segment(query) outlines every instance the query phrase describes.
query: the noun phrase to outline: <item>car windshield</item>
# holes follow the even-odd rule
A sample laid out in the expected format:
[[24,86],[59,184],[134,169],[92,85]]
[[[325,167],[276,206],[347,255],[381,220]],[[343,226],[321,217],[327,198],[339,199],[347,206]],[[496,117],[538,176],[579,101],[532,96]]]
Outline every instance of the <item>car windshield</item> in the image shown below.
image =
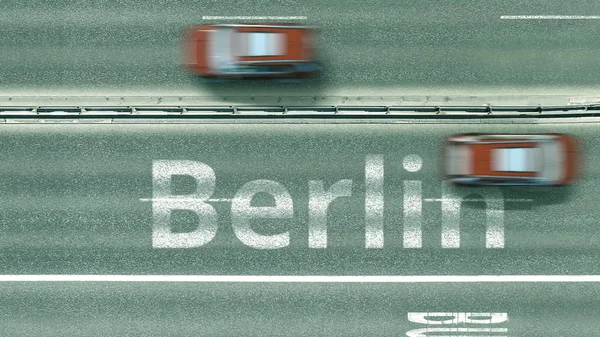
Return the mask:
[[446,170],[448,175],[452,175],[456,176],[461,175],[467,175],[472,174],[472,154],[469,148],[469,146],[465,145],[451,143],[447,146],[446,151]]
[[565,173],[564,171],[566,164],[565,150],[562,144],[559,142],[553,141],[555,142],[547,142],[542,145],[542,147],[544,158],[543,160],[544,164],[542,175],[545,178],[551,181],[558,181],[563,178]]
[[536,147],[531,147],[529,148],[505,148],[492,150],[492,170],[504,172],[537,172],[539,169],[540,149]]

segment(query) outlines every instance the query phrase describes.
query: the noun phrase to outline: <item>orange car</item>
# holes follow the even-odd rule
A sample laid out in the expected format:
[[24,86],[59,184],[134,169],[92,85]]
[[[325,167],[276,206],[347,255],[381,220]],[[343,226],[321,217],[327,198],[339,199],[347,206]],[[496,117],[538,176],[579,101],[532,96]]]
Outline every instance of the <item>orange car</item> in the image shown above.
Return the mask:
[[558,134],[502,135],[490,134],[467,134],[465,135],[455,135],[447,138],[444,150],[444,167],[447,180],[455,184],[474,185],[564,185],[572,183],[576,176],[576,166],[578,159],[578,151],[576,139],[570,135]]
[[308,27],[292,24],[221,24],[195,26],[185,30],[185,44],[184,44],[186,64],[188,71],[207,77],[302,77],[320,71],[322,67],[315,61],[314,44],[314,31]]

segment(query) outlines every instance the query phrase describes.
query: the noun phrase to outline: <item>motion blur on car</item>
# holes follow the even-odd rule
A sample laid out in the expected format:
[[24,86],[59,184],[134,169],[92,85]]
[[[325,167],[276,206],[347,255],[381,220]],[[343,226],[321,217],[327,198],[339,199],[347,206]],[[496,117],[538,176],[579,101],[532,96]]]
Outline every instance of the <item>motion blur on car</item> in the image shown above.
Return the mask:
[[559,134],[465,134],[451,136],[446,139],[444,150],[444,167],[446,179],[452,183],[462,185],[524,185],[557,186],[570,184],[574,182],[577,175],[579,156],[579,151],[576,138],[569,135]]
[[186,68],[190,72],[209,78],[303,78],[320,71],[321,67],[315,58],[315,51],[314,30],[308,27],[295,24],[215,24],[195,26],[186,29],[184,33],[184,47]]

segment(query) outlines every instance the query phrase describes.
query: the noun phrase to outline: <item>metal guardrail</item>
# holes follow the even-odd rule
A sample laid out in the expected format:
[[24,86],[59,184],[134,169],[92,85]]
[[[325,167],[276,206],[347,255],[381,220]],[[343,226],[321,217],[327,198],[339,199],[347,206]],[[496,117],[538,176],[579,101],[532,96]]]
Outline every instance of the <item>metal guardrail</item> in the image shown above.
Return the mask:
[[600,116],[600,105],[537,106],[350,106],[346,105],[330,106],[262,106],[238,105],[236,106],[0,106],[0,118],[5,119],[17,118],[21,119],[34,118],[68,119],[125,118],[211,118],[219,117],[230,118],[260,118],[264,117],[299,118],[416,118],[514,118],[595,117]]

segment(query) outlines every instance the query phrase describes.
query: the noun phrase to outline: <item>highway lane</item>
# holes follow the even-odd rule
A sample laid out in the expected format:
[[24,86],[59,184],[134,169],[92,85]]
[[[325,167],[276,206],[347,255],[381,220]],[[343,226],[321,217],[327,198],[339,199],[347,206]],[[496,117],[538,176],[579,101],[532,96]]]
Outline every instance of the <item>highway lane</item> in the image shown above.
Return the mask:
[[[597,317],[600,313],[600,294],[598,285],[562,284],[459,285],[455,284],[437,285],[351,284],[347,285],[319,284],[132,284],[90,283],[46,284],[0,284],[0,331],[7,336],[228,336],[400,336],[426,328],[487,328],[506,329],[504,333],[465,332],[460,336],[531,336],[535,337],[594,336],[600,327]],[[508,320],[490,324],[457,324],[435,325],[409,321],[408,312],[473,312],[506,314]],[[424,336],[439,336],[443,334],[432,331]],[[444,335],[458,336],[458,332],[450,333]]]
[[[0,220],[1,274],[97,273],[102,274],[202,274],[323,275],[550,274],[599,274],[600,232],[597,225],[598,157],[597,124],[435,124],[357,123],[325,124],[297,123],[270,124],[238,123],[170,124],[1,124],[0,129]],[[581,137],[585,156],[583,176],[577,184],[564,188],[508,188],[474,189],[449,187],[441,180],[439,155],[444,137],[455,133],[476,132],[565,132]],[[189,195],[197,186],[205,198],[191,199],[191,204],[207,201],[217,218],[197,217],[188,204],[167,219],[156,207],[175,207],[159,201],[172,195]],[[152,243],[152,236],[166,225],[174,232],[191,233],[202,227],[204,234],[186,237],[199,243],[175,249],[157,247],[185,238],[166,239]],[[278,195],[279,215],[248,220],[242,196],[263,190],[252,199],[252,206],[275,206],[274,195]],[[180,175],[176,160],[197,163],[193,172],[214,172],[214,179]],[[335,194],[341,196],[330,203],[326,216],[321,216],[326,197],[318,198],[320,183],[326,191],[338,181]],[[156,185],[161,171],[173,175],[171,190]],[[460,238],[441,240],[459,225]],[[159,160],[172,162],[161,169],[152,167]],[[459,207],[451,202],[463,199]],[[420,236],[420,248],[413,246]]]
[[[600,231],[597,225],[598,157],[597,123],[563,124],[478,124],[392,123],[370,121],[330,123],[270,123],[248,121],[172,124],[0,123],[0,274],[128,274],[313,275],[486,275],[536,274],[553,275],[599,274]],[[599,289],[596,283],[448,283],[424,284],[130,283],[46,283],[0,282],[0,334],[10,336],[382,336],[402,336],[428,328],[492,328],[508,330],[486,336],[586,336],[598,331]],[[571,188],[513,189],[466,189],[485,193],[482,197],[462,189],[445,191],[439,172],[439,153],[442,139],[451,133],[472,132],[566,132],[580,137],[585,157],[582,179]],[[211,241],[197,248],[153,248],[152,234],[157,221],[151,205],[162,200],[153,181],[153,162],[160,160],[185,160],[205,163],[215,172],[215,186],[209,202],[217,213],[217,232]],[[277,249],[252,249],[247,230],[239,235],[239,200],[236,226],[231,201],[245,184],[258,179],[275,180],[288,191],[293,203],[292,218],[255,220],[250,227],[262,236],[289,232],[289,246]],[[486,248],[486,203],[463,200],[460,213],[460,248],[442,248],[442,199],[453,198],[452,193],[470,200],[486,197],[503,216],[504,248]],[[313,233],[313,245],[326,244],[326,248],[309,248],[309,208],[309,182],[321,180],[326,187],[343,179],[352,180],[351,195],[332,201],[327,217],[327,237]],[[408,320],[409,312],[506,313],[508,320],[492,324],[431,324]],[[422,189],[422,248],[403,248],[403,226],[416,216],[404,198],[420,181]],[[371,247],[381,244],[371,214],[368,228],[365,214],[377,208],[377,197],[366,207],[366,195],[376,195],[379,169],[373,158],[383,158],[383,247],[367,248],[367,233],[371,232]],[[210,185],[176,174],[168,193],[183,195]],[[198,219],[190,213],[172,212],[172,230],[183,233],[195,230]],[[252,206],[273,206],[273,197],[261,192],[254,197]]]
[[[600,43],[597,36],[600,20],[500,20],[501,15],[600,15],[600,4],[595,1],[566,2],[562,1],[403,1],[383,0],[375,3],[363,1],[194,1],[180,0],[167,2],[123,1],[109,0],[92,3],[64,0],[50,2],[39,0],[25,2],[9,0],[2,2],[0,16],[0,87],[2,95],[192,95],[210,97],[257,95],[325,95],[352,96],[413,94],[432,95],[443,94],[474,95],[508,93],[517,94],[596,94],[599,88],[596,76],[600,69],[597,59]],[[299,21],[319,28],[319,53],[326,68],[324,75],[304,83],[284,85],[266,82],[207,84],[185,73],[180,66],[180,31],[186,26],[219,21],[203,20],[203,16],[268,16],[306,16],[306,20]]]

